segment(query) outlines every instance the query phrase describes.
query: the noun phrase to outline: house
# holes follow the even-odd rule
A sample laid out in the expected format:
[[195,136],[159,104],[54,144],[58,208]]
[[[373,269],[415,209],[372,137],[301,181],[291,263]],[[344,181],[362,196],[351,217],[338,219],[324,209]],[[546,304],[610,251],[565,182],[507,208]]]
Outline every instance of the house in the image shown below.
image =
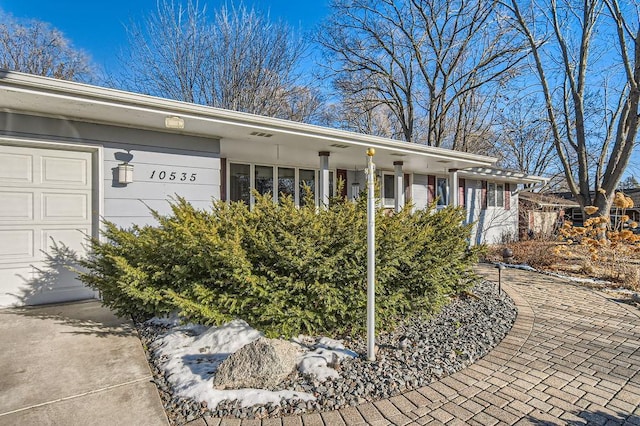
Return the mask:
[[580,207],[578,203],[574,201],[551,195],[523,191],[519,195],[519,239],[536,238],[547,238],[552,236],[564,222],[567,212]]
[[469,222],[476,222],[472,243],[493,242],[505,235],[517,234],[517,184],[541,182],[542,178],[493,169],[494,158],[299,123],[202,106],[94,86],[0,70],[0,305],[52,303],[96,296],[73,278],[50,247],[59,242],[82,255],[85,236],[98,236],[102,217],[121,226],[154,223],[149,208],[168,213],[167,199],[178,194],[199,208],[209,208],[212,199],[253,202],[252,190],[272,193],[275,200],[282,194],[290,194],[298,204],[303,183],[313,188],[316,205],[325,205],[339,178],[346,182],[341,195],[352,197],[365,187],[366,149],[372,147],[377,151],[374,159],[381,185],[381,203],[389,209],[401,209],[409,198],[419,210],[438,197],[438,205],[465,205]]
[[[640,189],[626,189],[628,190],[616,191],[617,192],[621,192],[632,200],[634,204],[633,207],[624,209],[616,207],[614,203],[610,209],[610,213],[611,224],[615,227],[619,225],[619,220],[623,215],[628,216],[629,220],[626,222],[635,222],[640,223]],[[584,222],[583,210],[582,209],[571,192],[562,192],[554,194],[554,196],[570,201],[575,204],[567,207],[565,213],[566,219],[570,220],[575,226],[582,226]],[[591,192],[591,197],[594,197],[595,193]]]

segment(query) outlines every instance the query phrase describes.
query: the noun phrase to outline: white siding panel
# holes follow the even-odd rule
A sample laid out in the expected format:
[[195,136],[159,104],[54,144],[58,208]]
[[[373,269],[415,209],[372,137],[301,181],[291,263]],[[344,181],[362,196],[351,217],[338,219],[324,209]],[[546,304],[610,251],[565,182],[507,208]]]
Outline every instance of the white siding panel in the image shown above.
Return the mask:
[[105,192],[104,217],[126,228],[134,224],[143,225],[153,223],[149,208],[156,210],[162,214],[170,213],[169,201],[177,196],[183,197],[191,203],[204,208],[210,208],[212,199],[219,199],[221,183],[220,168],[220,160],[214,152],[199,152],[191,150],[161,149],[157,147],[153,150],[138,150],[130,152],[131,158],[129,163],[134,166],[133,183],[121,186],[117,181],[117,167],[122,161],[123,151],[116,148],[105,148],[105,159],[104,188]]
[[428,175],[414,174],[413,177],[413,182],[411,191],[413,196],[413,202],[416,209],[424,209],[427,207],[428,193]]
[[508,238],[516,237],[518,228],[518,219],[517,196],[512,191],[510,209],[507,210],[501,207],[488,207],[482,210],[482,181],[478,180],[466,180],[466,191],[467,201],[466,206],[468,214],[468,222],[475,222],[472,232],[471,242],[475,244],[495,244],[500,243],[503,239]]

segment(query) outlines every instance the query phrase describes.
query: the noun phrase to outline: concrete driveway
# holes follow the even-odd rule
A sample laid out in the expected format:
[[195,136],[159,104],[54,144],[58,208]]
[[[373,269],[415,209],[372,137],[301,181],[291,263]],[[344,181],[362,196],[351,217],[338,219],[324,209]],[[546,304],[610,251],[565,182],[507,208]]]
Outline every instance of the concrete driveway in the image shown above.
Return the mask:
[[0,425],[168,425],[167,420],[140,343],[130,322],[117,318],[96,300],[76,303],[0,310]]

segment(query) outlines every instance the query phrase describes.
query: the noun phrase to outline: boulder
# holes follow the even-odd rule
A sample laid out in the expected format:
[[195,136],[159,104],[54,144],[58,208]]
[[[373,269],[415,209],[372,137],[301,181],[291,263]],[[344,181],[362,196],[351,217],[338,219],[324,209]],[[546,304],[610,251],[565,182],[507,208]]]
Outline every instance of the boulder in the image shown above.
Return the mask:
[[262,337],[244,346],[224,360],[218,368],[213,381],[213,387],[217,389],[268,388],[275,386],[287,377],[296,367],[298,352],[297,346],[287,341],[278,339],[269,339]]

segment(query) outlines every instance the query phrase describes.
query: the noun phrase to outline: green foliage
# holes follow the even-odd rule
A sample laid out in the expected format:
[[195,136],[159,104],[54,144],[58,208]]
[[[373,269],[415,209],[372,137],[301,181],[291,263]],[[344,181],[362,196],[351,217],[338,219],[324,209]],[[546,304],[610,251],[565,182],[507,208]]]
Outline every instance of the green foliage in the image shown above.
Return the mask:
[[[328,333],[332,335],[361,332],[366,325],[366,199],[354,203],[338,198],[332,199],[327,210],[317,210],[310,198],[303,207],[296,207],[290,198],[285,198],[275,205],[269,196],[256,195],[256,204],[251,210],[245,204],[216,202],[210,211],[197,210],[180,197],[172,205],[172,214],[165,216],[152,212],[159,225],[122,229],[106,222],[103,241],[91,240],[90,257],[82,263],[87,270],[79,276],[82,281],[101,292],[104,303],[121,315],[159,315],[177,311],[189,321],[216,325],[240,317],[269,336]],[[435,211],[430,209],[412,214],[409,206],[396,215],[378,209],[376,220],[376,315],[378,328],[389,329],[406,315],[432,312],[444,303],[449,296],[468,289],[474,278],[470,267],[477,259],[477,249],[467,247],[471,226],[462,224],[465,215],[462,209],[451,208]]]

